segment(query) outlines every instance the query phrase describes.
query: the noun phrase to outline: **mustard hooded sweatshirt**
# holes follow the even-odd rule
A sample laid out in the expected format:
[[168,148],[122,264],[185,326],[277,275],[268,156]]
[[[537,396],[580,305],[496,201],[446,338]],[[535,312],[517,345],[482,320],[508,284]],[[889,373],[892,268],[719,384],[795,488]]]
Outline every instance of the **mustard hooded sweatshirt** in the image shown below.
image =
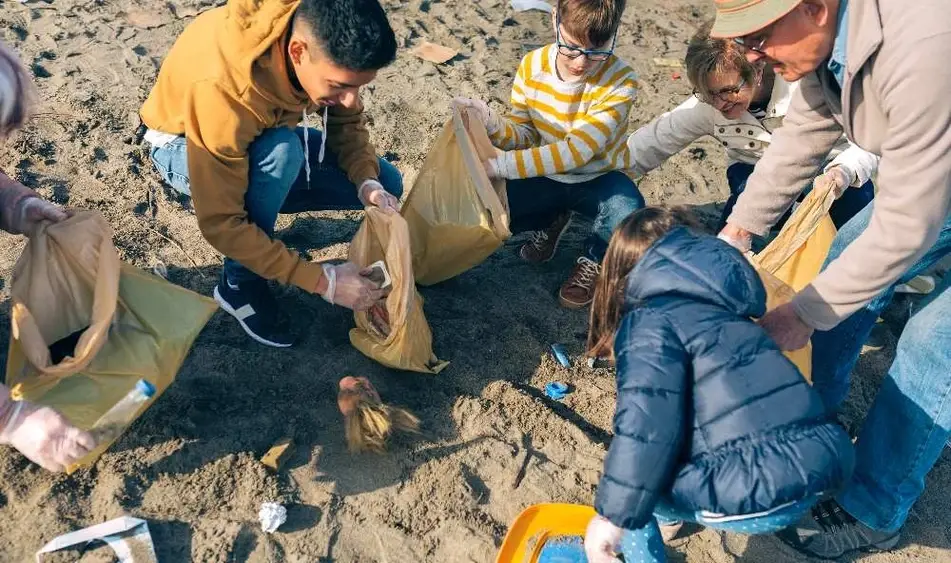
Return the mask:
[[[140,113],[144,124],[152,130],[185,136],[192,198],[200,231],[213,247],[263,277],[295,285],[314,293],[323,270],[318,263],[308,262],[250,221],[244,199],[248,188],[249,145],[268,128],[294,127],[300,122],[303,112],[317,109],[304,92],[293,86],[288,74],[286,49],[290,26],[300,0],[229,0],[226,5],[201,14],[182,32],[163,63],[156,82]],[[379,165],[366,128],[362,104],[350,110],[331,107],[325,133],[328,147],[338,155],[339,164],[355,185],[378,177]]]

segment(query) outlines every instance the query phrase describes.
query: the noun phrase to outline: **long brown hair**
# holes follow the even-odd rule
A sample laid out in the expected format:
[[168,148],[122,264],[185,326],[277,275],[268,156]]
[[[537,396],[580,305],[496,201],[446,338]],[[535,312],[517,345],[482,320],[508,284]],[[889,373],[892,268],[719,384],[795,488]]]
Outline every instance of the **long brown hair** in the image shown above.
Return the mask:
[[587,348],[589,357],[599,357],[614,360],[614,339],[620,320],[620,315],[628,275],[653,243],[675,228],[684,226],[699,230],[699,222],[690,211],[682,207],[646,207],[631,214],[617,227],[612,236],[602,266],[602,270],[597,283],[592,304]]

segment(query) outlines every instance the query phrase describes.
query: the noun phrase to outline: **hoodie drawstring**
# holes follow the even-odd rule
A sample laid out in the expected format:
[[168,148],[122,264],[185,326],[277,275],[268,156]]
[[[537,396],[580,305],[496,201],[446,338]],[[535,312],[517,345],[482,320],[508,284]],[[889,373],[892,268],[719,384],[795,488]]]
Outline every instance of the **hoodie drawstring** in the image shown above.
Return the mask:
[[327,138],[329,134],[328,128],[329,114],[329,107],[325,105],[323,115],[323,121],[322,126],[323,132],[318,157],[318,163],[322,164],[325,155],[325,151]]
[[[307,189],[311,189],[311,171],[310,162],[309,139],[310,120],[307,112],[305,109],[303,113],[304,137],[305,167],[306,180],[307,184]],[[329,107],[324,107],[324,111],[322,117],[322,128],[321,143],[318,156],[318,165],[322,165],[325,155],[326,143],[328,132]]]
[[305,108],[303,112],[304,138],[305,168],[307,190],[310,190],[311,181],[311,174],[309,154],[309,135],[310,123],[308,114]]

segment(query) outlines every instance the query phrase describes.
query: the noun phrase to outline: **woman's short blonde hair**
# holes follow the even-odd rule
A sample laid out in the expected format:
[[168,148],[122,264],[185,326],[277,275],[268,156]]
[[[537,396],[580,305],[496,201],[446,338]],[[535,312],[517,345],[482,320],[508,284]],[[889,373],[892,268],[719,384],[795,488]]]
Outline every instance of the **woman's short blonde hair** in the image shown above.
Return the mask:
[[756,67],[746,59],[744,49],[731,39],[711,38],[710,33],[713,23],[712,21],[704,25],[691,39],[688,46],[685,62],[687,77],[696,94],[702,99],[710,100],[713,93],[710,89],[710,77],[736,71],[747,84],[752,84],[756,78]]

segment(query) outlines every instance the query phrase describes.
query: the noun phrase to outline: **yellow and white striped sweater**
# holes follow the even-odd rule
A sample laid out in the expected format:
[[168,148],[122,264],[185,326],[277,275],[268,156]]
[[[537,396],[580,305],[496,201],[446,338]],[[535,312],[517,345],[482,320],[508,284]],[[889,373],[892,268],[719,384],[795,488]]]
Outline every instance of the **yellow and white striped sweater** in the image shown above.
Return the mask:
[[498,161],[503,174],[508,180],[544,176],[567,183],[583,182],[613,170],[629,168],[625,147],[628,118],[638,86],[635,73],[624,61],[612,55],[591,77],[572,83],[559,79],[555,69],[556,45],[549,45],[527,54],[520,65],[511,93],[512,112],[490,136],[494,146],[505,151]]

